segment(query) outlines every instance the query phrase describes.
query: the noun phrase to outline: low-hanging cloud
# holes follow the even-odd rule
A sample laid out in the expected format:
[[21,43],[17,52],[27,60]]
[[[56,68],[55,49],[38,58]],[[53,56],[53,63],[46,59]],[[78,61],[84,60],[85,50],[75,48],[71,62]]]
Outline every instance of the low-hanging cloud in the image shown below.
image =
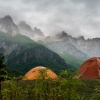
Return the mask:
[[69,34],[73,36],[77,36],[82,35],[86,37],[84,38],[89,38],[100,37],[100,33],[99,35],[100,29],[100,0],[0,0],[0,17],[2,17],[8,15],[9,15],[14,19],[15,23],[17,23],[22,20],[26,20],[27,23],[32,26],[32,28],[36,26],[37,27],[41,28],[45,35],[53,35],[62,31],[66,31]]

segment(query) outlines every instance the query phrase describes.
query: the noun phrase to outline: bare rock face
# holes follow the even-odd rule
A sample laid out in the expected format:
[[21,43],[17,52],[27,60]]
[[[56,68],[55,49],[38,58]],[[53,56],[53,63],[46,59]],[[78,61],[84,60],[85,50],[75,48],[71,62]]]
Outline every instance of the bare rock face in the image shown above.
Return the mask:
[[72,37],[72,36],[67,34],[67,33],[63,31],[63,32],[60,33],[53,37],[49,37],[48,39],[41,40],[42,43],[47,47],[55,52],[59,54],[63,54],[64,55],[68,53],[69,54],[74,56],[78,58],[84,59],[84,60],[89,58],[92,57],[96,57],[100,56],[100,38],[89,39],[85,40],[83,36],[81,36],[77,38]]
[[0,18],[0,31],[2,32],[11,34],[13,36],[17,35],[19,32],[19,30],[16,24],[14,23],[12,18],[8,15],[2,18]]
[[2,18],[0,18],[0,32],[5,32],[3,33],[11,34],[13,36],[20,34],[28,37],[32,39],[36,38],[34,37],[38,38],[42,36],[44,36],[42,31],[36,27],[33,29],[24,21],[22,21],[17,25],[14,23],[12,18],[8,15]]
[[78,40],[77,41],[76,47],[78,48],[85,53],[90,57],[99,57],[100,55],[100,38],[97,39],[96,37],[95,39],[91,39],[83,40],[82,39]]
[[14,44],[8,44],[5,42],[0,42],[0,51],[3,52],[6,57],[14,50],[18,48],[18,45],[13,43]]
[[34,27],[34,31],[33,29],[34,35],[35,37],[44,36],[43,31],[42,33],[41,29],[39,29],[36,27]]
[[34,36],[32,29],[25,21],[21,21],[18,25],[19,31],[20,29],[20,34],[24,35],[32,39]]
[[33,29],[24,21],[21,21],[18,25],[19,31],[20,29],[20,34],[24,35],[32,39],[42,37],[40,36],[44,36],[42,31],[36,27]]

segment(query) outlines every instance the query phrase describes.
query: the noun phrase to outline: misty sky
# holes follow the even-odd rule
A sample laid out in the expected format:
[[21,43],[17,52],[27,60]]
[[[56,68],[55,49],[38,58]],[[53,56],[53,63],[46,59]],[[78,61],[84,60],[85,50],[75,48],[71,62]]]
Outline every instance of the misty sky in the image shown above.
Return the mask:
[[14,20],[15,23],[17,23],[22,20],[24,20],[30,25],[31,25],[33,29],[35,26],[41,29],[45,34],[46,35],[50,34],[53,35],[62,31],[66,31],[69,34],[73,36],[83,35],[85,38],[89,38],[100,37],[100,0],[0,0],[0,17],[7,16],[5,15],[10,15]]

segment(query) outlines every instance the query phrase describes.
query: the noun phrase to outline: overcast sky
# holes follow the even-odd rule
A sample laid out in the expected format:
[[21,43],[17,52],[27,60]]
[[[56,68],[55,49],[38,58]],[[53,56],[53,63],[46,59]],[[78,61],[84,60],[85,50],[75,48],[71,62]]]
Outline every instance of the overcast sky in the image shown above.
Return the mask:
[[39,28],[47,35],[49,34],[53,34],[53,35],[62,31],[66,31],[69,34],[73,36],[83,35],[85,38],[89,38],[100,37],[100,0],[0,0],[0,17],[7,16],[5,15],[10,15],[14,20],[15,23],[17,23],[22,20],[25,20],[33,29],[35,26]]

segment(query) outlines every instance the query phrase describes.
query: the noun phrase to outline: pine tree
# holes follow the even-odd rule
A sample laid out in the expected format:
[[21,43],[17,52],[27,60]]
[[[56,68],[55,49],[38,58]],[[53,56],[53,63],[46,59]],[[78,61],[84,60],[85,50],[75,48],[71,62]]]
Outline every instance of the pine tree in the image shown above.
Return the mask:
[[7,74],[7,71],[5,69],[6,67],[5,62],[5,58],[3,54],[1,52],[0,55],[0,100],[2,99],[1,90],[2,80],[3,82]]

